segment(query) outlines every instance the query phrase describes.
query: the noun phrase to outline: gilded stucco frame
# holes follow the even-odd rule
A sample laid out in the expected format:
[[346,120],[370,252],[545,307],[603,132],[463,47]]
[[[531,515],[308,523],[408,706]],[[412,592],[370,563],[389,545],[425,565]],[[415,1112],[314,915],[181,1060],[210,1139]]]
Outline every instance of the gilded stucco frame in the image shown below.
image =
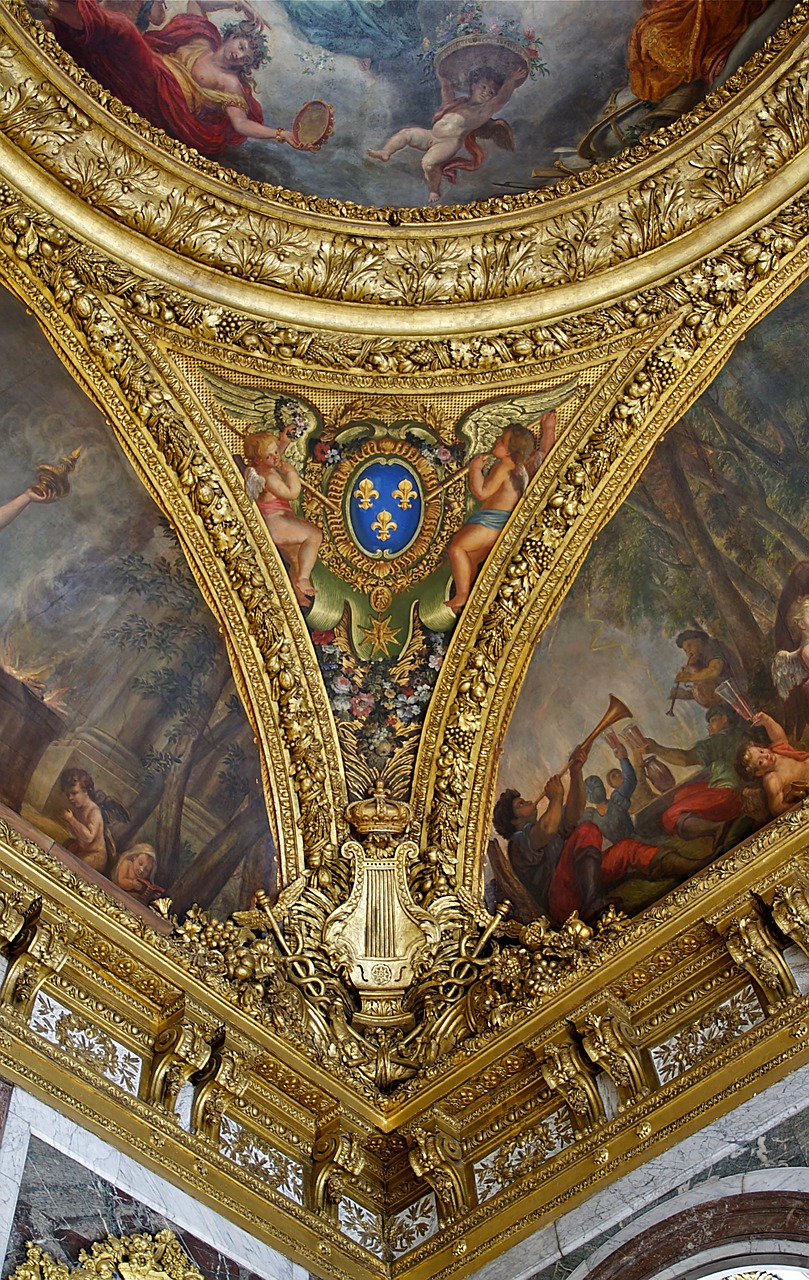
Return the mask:
[[[338,737],[307,633],[274,548],[239,485],[221,434],[182,370],[195,358],[263,377],[268,387],[355,398],[392,394],[424,403],[514,393],[579,373],[588,394],[481,576],[449,647],[415,761],[411,833],[423,852],[438,851],[470,920],[480,927],[479,868],[491,811],[494,759],[537,638],[571,582],[592,540],[625,496],[657,441],[712,379],[737,341],[809,273],[807,7],[801,4],[758,56],[696,113],[606,167],[546,191],[453,210],[369,211],[278,191],[217,168],[139,121],[75,67],[16,0],[0,11],[0,276],[37,319],[62,360],[108,418],[138,475],[176,528],[201,589],[223,630],[237,681],[258,739],[286,886],[281,909],[307,903],[308,880],[325,862],[337,866],[349,827]],[[790,814],[587,953],[546,1000],[532,1003],[502,1034],[479,1033],[393,1094],[379,1093],[339,1064],[323,1062],[299,1034],[280,1035],[224,981],[209,988],[172,944],[51,859],[36,834],[7,826],[0,832],[7,944],[18,946],[28,889],[45,899],[41,939],[0,999],[3,1070],[310,1266],[333,1275],[462,1275],[539,1223],[807,1058],[805,1001],[779,966],[784,936],[805,948],[805,815]],[[664,1001],[672,971],[694,986],[691,1014],[704,1016],[751,978],[765,1016],[710,1063],[692,1064],[674,1087],[635,1092],[617,1117],[592,1116],[549,1179],[529,1162],[486,1211],[460,1204],[470,1162],[547,1112],[553,1052],[569,1049],[563,1027],[612,1026],[631,1075],[662,1026],[682,1027],[688,1002]],[[153,1083],[129,1108],[87,1064],[61,1062],[29,1028],[32,1000],[47,988],[140,1051]],[[161,1028],[183,1026],[205,1037],[218,1022],[226,1026],[231,1065],[217,1064],[217,1102],[194,1134],[177,1133],[156,1082]],[[324,1187],[331,1175],[354,1183],[358,1205],[402,1205],[429,1186],[438,1198],[440,1226],[430,1241],[395,1260],[381,1259],[337,1228]],[[299,1206],[272,1192],[273,1222],[260,1209],[268,1189],[220,1155],[216,1107],[300,1157],[308,1188]],[[373,1163],[398,1133],[391,1183]],[[135,985],[127,996],[103,977],[111,963]],[[322,1143],[335,1140],[324,1181]],[[337,903],[348,886],[332,880]],[[363,1146],[364,1164],[346,1152]]]

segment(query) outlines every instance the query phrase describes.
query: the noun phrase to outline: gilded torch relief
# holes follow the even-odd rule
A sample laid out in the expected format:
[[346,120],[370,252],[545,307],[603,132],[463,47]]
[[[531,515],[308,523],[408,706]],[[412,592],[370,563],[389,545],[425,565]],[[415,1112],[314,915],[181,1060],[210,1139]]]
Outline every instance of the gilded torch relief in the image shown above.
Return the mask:
[[618,0],[584,7],[576,0],[381,0],[247,0],[230,4],[216,0],[29,0],[29,7],[82,67],[129,106],[182,143],[254,178],[304,193],[363,204],[410,206],[462,202],[541,187],[609,158],[677,119],[728,79],[790,13],[795,0],[728,0],[707,6],[696,0]]
[[407,796],[420,730],[452,633],[480,571],[530,488],[535,501],[541,493],[540,469],[567,425],[574,420],[592,375],[564,379],[543,389],[479,401],[460,413],[432,398],[430,404],[389,396],[348,399],[327,413],[295,393],[231,382],[213,370],[200,368],[192,379],[229,442],[244,483],[287,570],[292,593],[307,622],[340,737],[350,799],[365,796],[380,777],[391,794]]
[[53,842],[52,852],[73,868],[147,906],[167,895],[180,911],[197,901],[225,913],[251,901],[256,890],[278,893],[278,870],[252,731],[240,703],[221,636],[195,584],[174,533],[135,476],[105,422],[59,364],[35,324],[6,293],[0,299],[5,431],[3,489],[0,499],[2,664],[0,668],[0,802]]
[[806,516],[809,441],[805,422],[806,380],[800,355],[809,325],[809,297],[805,284],[752,332],[710,387],[656,448],[636,486],[589,552],[577,580],[542,634],[504,743],[499,769],[487,868],[489,902],[510,899],[516,916],[525,922],[545,916],[559,925],[574,911],[591,923],[610,908],[634,915],[801,800],[809,787],[809,527]]

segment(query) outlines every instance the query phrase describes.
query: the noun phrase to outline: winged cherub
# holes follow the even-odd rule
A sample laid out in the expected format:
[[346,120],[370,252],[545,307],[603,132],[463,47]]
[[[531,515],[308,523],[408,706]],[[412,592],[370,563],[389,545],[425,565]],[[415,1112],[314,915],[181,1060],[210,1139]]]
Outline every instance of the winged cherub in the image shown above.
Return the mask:
[[467,467],[471,495],[479,505],[452,538],[446,550],[455,589],[447,604],[458,615],[465,605],[477,574],[529,484],[555,443],[557,423],[556,409],[575,393],[582,397],[585,393],[576,378],[554,387],[519,397],[500,397],[475,408],[463,419],[463,433],[476,451]]
[[292,505],[304,489],[322,502],[327,501],[301,477],[306,462],[305,435],[316,427],[317,419],[312,407],[298,398],[259,387],[231,383],[206,369],[203,375],[214,398],[213,417],[228,431],[234,431],[233,418],[248,423],[251,429],[243,433],[244,454],[234,454],[234,459],[242,472],[249,496],[256,502],[270,534],[288,566],[294,594],[303,609],[312,605],[315,593],[311,575],[324,534],[317,526],[295,514]]
[[492,548],[544,456],[555,439],[556,413],[552,410],[543,415],[541,422],[543,442],[539,447],[529,428],[516,424],[508,425],[488,452],[475,455],[469,466],[469,483],[472,494],[483,506],[472,514],[450,542],[447,551],[456,590],[447,603],[452,612],[460,613],[466,603],[475,575]]
[[278,439],[269,431],[250,432],[245,438],[245,456],[247,467],[245,479],[247,491],[256,503],[273,540],[291,571],[291,583],[298,603],[304,608],[311,605],[316,592],[310,578],[324,534],[314,524],[295,515],[291,504],[301,493],[301,481],[293,466],[283,458]]
[[[515,90],[528,76],[528,69],[522,65],[504,78],[489,67],[479,67],[470,72],[468,97],[458,97],[453,83],[441,75],[442,105],[433,117],[431,128],[407,127],[395,132],[380,149],[368,149],[370,158],[386,162],[399,150],[409,146],[424,153],[422,168],[428,188],[428,201],[434,203],[440,200],[442,178],[455,182],[459,171],[474,171],[482,165],[486,156],[477,139],[489,138],[505,149],[514,151],[514,136],[507,121],[492,119],[507,103]],[[458,156],[464,146],[470,157]]]

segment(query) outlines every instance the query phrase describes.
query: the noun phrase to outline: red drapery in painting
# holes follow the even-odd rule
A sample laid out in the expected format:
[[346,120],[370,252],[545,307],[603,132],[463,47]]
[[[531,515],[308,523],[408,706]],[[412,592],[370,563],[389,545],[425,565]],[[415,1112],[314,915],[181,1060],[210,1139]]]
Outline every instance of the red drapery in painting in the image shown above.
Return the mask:
[[750,24],[767,6],[770,0],[644,0],[645,13],[638,19],[630,37],[627,56],[632,91],[640,99],[657,102],[681,85],[703,80],[710,85],[722,68],[733,46]]
[[[57,34],[61,45],[101,83],[152,123],[206,155],[215,156],[229,145],[243,141],[243,136],[234,129],[223,106],[206,105],[196,113],[190,109],[182,88],[164,57],[202,37],[215,50],[222,46],[219,30],[205,18],[187,14],[176,16],[162,30],[142,35],[128,17],[116,12],[101,9],[95,0],[76,0],[76,6],[84,28],[79,30],[56,22]],[[243,86],[244,106],[249,117],[259,122],[263,120],[260,106],[248,88]]]

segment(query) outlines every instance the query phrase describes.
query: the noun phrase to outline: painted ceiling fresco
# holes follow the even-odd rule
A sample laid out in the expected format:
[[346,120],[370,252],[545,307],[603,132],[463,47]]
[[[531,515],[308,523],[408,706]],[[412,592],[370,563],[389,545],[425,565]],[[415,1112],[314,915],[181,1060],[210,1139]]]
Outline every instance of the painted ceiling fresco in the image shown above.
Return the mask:
[[590,921],[610,905],[633,915],[807,795],[809,784],[809,537],[806,497],[809,483],[809,382],[802,356],[809,332],[809,292],[805,285],[747,336],[711,387],[660,444],[632,493],[593,546],[573,587],[541,638],[506,737],[498,774],[487,888],[490,903],[509,897],[519,918],[564,920],[573,909]]
[[479,399],[464,409],[456,395],[437,405],[388,396],[346,401],[330,411],[296,395],[229,380],[201,365],[189,371],[190,382],[223,432],[272,542],[286,565],[290,586],[306,619],[340,737],[350,799],[362,799],[381,777],[391,794],[407,797],[421,726],[453,631],[480,570],[530,487],[534,502],[541,492],[541,465],[584,401],[594,371],[522,394]]
[[91,74],[149,120],[205,154],[258,179],[302,192],[372,205],[407,206],[463,202],[540,186],[611,156],[690,109],[755,51],[793,6],[794,0],[506,0],[246,0],[232,6],[215,0],[47,0],[29,0],[32,11]]
[[0,515],[0,802],[55,842],[54,854],[147,905],[167,893],[182,909],[197,901],[228,911],[251,902],[257,889],[277,892],[277,868],[252,732],[238,697],[220,635],[188,569],[176,538],[132,471],[105,422],[61,366],[35,324],[8,294],[0,295],[4,460]]

